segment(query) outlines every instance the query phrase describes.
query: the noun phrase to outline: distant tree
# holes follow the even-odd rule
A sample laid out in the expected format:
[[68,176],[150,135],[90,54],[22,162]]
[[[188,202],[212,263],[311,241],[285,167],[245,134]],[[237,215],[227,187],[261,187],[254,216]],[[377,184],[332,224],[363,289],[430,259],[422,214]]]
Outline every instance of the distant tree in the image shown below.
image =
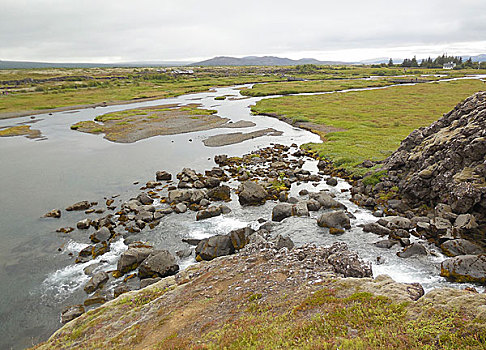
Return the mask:
[[469,59],[464,62],[464,67],[467,68],[474,68],[474,64],[471,57]]
[[392,58],[390,58],[388,62],[388,67],[393,67],[394,65]]
[[419,67],[416,57],[417,56],[414,56],[411,61],[411,63],[410,61],[411,67]]

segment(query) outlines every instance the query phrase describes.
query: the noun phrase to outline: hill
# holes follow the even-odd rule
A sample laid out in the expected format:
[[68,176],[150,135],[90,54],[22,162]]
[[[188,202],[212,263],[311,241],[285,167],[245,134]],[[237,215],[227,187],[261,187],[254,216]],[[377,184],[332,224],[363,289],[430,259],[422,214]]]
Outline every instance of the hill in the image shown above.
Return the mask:
[[272,56],[249,56],[240,58],[225,56],[219,56],[206,60],[190,64],[190,66],[289,66],[307,64],[333,65],[344,64],[351,64],[346,62],[334,61],[321,61],[311,58],[305,58],[297,60]]

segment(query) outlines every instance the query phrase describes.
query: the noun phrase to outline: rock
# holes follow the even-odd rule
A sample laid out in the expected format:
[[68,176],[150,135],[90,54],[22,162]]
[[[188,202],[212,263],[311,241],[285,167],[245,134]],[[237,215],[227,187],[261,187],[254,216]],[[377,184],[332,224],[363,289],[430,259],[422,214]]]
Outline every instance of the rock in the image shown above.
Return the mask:
[[169,173],[165,171],[157,171],[156,174],[156,180],[159,181],[170,181],[172,179],[172,175]]
[[288,197],[287,202],[291,204],[295,204],[299,203],[299,199],[295,197]]
[[140,284],[140,288],[142,289],[157,282],[161,280],[160,276],[155,278],[146,278],[142,280],[141,280]]
[[309,211],[306,202],[300,202],[298,203],[293,205],[292,208],[292,215],[295,216],[304,217],[309,216]]
[[201,240],[202,239],[188,238],[184,238],[183,237],[182,242],[184,242],[190,245],[197,246]]
[[219,165],[224,165],[228,160],[228,156],[226,155],[216,155],[214,158],[215,163]]
[[260,185],[251,181],[247,181],[240,185],[238,190],[239,192],[238,197],[239,195],[239,203],[242,205],[260,205],[265,203],[268,194],[266,190]]
[[455,220],[453,228],[455,233],[460,234],[467,234],[469,231],[477,229],[479,225],[478,225],[474,216],[470,214],[462,214],[457,216]]
[[383,240],[373,243],[376,247],[381,248],[389,249],[393,246],[398,243],[396,240],[386,239],[384,240]]
[[96,273],[88,282],[85,286],[84,289],[86,293],[90,294],[99,288],[105,283],[108,281],[109,277],[107,273],[103,271],[99,271],[101,272]]
[[303,189],[299,191],[299,196],[304,196],[309,194],[309,191],[305,189]]
[[396,239],[398,240],[404,238],[410,238],[410,234],[407,230],[399,229],[394,229],[390,234],[390,238],[392,239]]
[[62,311],[61,316],[61,322],[64,324],[71,321],[76,318],[84,314],[85,310],[84,306],[80,304],[76,305],[69,306]]
[[191,248],[187,248],[185,249],[176,251],[176,255],[181,259],[186,258],[192,255],[192,250]]
[[239,229],[230,231],[228,235],[235,250],[239,250],[243,248],[248,242],[250,237],[255,231],[249,227]]
[[400,252],[397,252],[397,256],[401,257],[402,258],[407,258],[413,256],[422,256],[427,255],[427,251],[425,247],[422,244],[418,243],[413,243]]
[[153,203],[153,199],[149,197],[146,193],[142,193],[137,196],[137,200],[142,204],[145,205],[149,205]]
[[112,234],[111,234],[110,230],[106,227],[102,227],[90,236],[90,240],[94,243],[100,243],[98,242],[108,241],[111,237]]
[[374,223],[368,223],[362,226],[364,232],[369,232],[383,236],[388,235],[392,232],[389,228],[383,226],[376,222]]
[[231,213],[231,209],[227,206],[225,205],[221,205],[220,207],[222,214],[227,214]]
[[338,211],[334,211],[323,213],[318,219],[318,226],[322,227],[342,229],[350,229],[351,227],[349,218],[344,211],[340,210]]
[[158,251],[155,251],[146,258],[141,264],[139,268],[139,277],[142,279],[152,277],[164,277],[168,276],[173,275],[179,271],[179,266],[176,264],[174,256],[167,250],[162,250]]
[[[345,277],[358,277],[356,278],[371,277],[372,273],[371,267],[369,263],[365,263],[359,259],[358,255],[354,252],[348,251],[350,250],[339,248],[341,249],[336,249],[336,252],[331,254],[327,259],[328,263],[332,265],[335,272],[341,274]],[[339,243],[336,245],[340,245]]]
[[338,182],[336,178],[331,177],[327,179],[326,180],[326,184],[330,186],[337,186]]
[[284,203],[280,203],[282,204],[278,204],[273,208],[272,213],[272,221],[280,222],[281,221],[286,218],[291,216],[292,214],[292,210],[293,206],[290,204]]
[[444,260],[441,265],[441,276],[446,277],[448,280],[456,282],[470,282],[486,284],[486,255],[482,254],[480,255],[462,255]]
[[453,239],[455,240],[450,240],[443,243],[440,246],[445,255],[452,257],[460,255],[476,255],[481,254],[484,252],[481,247],[467,240],[463,239]]
[[153,251],[153,248],[145,248],[130,248],[126,251],[122,253],[118,261],[117,266],[117,270],[124,274],[137,268],[141,262],[145,260]]
[[87,229],[89,228],[91,224],[91,220],[86,218],[78,222],[77,223],[76,225],[78,229]]
[[196,219],[197,221],[213,217],[221,215],[222,213],[221,207],[211,206],[206,209],[198,211],[196,215]]
[[60,218],[61,216],[61,210],[59,209],[52,209],[52,210],[45,214],[44,215],[43,217],[45,217]]
[[310,199],[306,201],[308,210],[311,211],[318,211],[321,207],[320,203],[316,200],[314,199]]
[[274,243],[277,250],[279,250],[285,247],[286,248],[289,250],[293,249],[294,247],[294,242],[287,236],[283,236],[280,234],[274,239]]
[[114,298],[116,298],[122,294],[126,293],[130,291],[131,291],[131,289],[128,285],[124,284],[122,284],[114,288]]
[[195,251],[196,253],[196,260],[200,261],[203,260],[211,260],[217,257],[226,255],[233,254],[235,250],[232,242],[230,237],[226,235],[217,235],[201,240],[197,246]]
[[185,213],[187,211],[187,207],[186,205],[182,203],[178,203],[174,208],[174,210],[175,212],[180,214],[181,213]]
[[143,210],[142,209],[135,217],[135,221],[142,221],[148,223],[154,220],[154,216],[151,212]]
[[207,177],[204,183],[206,188],[214,188],[219,186],[221,182],[221,180],[215,177],[211,176]]
[[411,229],[412,228],[412,224],[410,219],[404,217],[398,216],[386,216],[377,221],[380,225],[385,226],[389,228]]
[[230,187],[229,187],[225,185],[221,185],[216,187],[215,187],[208,191],[207,196],[208,196],[210,200],[217,201],[230,201],[231,199],[231,192]]
[[66,234],[71,232],[75,230],[74,229],[73,227],[64,227],[57,229],[56,232],[65,233],[66,233]]
[[98,291],[91,296],[86,299],[85,300],[83,304],[87,307],[93,305],[98,304],[102,304],[106,302],[107,300],[106,296],[101,293]]
[[91,207],[91,203],[88,201],[80,201],[82,202],[78,202],[66,208],[67,211],[79,211],[88,209]]
[[318,201],[322,208],[326,209],[337,208],[345,209],[345,206],[332,198],[332,197],[329,193],[325,192],[320,192],[318,193],[312,193],[309,195],[311,199],[314,199]]

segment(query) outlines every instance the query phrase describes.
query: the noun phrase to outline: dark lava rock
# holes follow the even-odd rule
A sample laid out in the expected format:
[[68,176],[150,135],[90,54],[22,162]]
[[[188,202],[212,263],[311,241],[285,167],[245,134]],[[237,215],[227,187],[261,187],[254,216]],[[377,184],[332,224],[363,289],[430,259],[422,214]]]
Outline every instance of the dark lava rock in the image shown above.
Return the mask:
[[332,208],[336,209],[338,208],[345,209],[345,206],[341,203],[337,201],[328,193],[323,191],[324,192],[314,193],[310,193],[309,198],[313,199],[318,201],[322,208],[326,209],[330,209]]
[[88,209],[91,207],[91,203],[88,201],[82,201],[77,203],[76,203],[66,208],[67,211],[79,211]]
[[386,240],[383,240],[373,243],[376,247],[381,248],[389,249],[393,246],[398,243],[396,240],[384,239]]
[[238,190],[239,192],[238,197],[239,195],[239,203],[242,205],[260,205],[265,203],[268,194],[266,190],[260,185],[251,181],[247,181],[240,185]]
[[382,236],[387,235],[389,235],[392,231],[388,228],[383,226],[378,223],[374,222],[376,223],[370,223],[364,224],[362,228],[364,232],[369,232],[377,234]]
[[90,240],[94,243],[100,243],[98,242],[108,241],[111,237],[112,234],[110,230],[106,227],[102,227],[90,236]]
[[153,203],[153,199],[149,197],[146,193],[142,193],[137,196],[137,200],[144,205],[148,205]]
[[230,187],[229,187],[225,185],[221,185],[213,188],[208,191],[207,196],[208,196],[210,200],[217,201],[230,201],[231,199],[231,192]]
[[103,271],[101,271],[93,275],[93,276],[84,287],[85,292],[89,294],[93,292],[99,288],[101,286],[108,281],[109,277],[107,273]]
[[486,284],[486,255],[482,254],[483,255],[463,255],[447,259],[441,263],[441,276],[445,277],[449,280],[457,282],[472,282]]
[[89,219],[84,219],[80,221],[79,220],[76,225],[78,229],[87,229],[89,228],[91,224],[91,220]]
[[64,309],[61,314],[61,322],[64,324],[82,315],[85,311],[85,309],[83,305],[79,304],[80,305],[75,305],[69,306]]
[[413,243],[402,251],[397,253],[397,257],[398,256],[402,258],[407,258],[413,256],[418,256],[416,255],[422,256],[427,255],[427,251],[425,247],[422,244],[418,243]]
[[211,206],[206,209],[198,211],[196,215],[196,219],[197,221],[202,220],[221,215],[222,213],[221,207]]
[[176,263],[175,258],[169,251],[165,250],[161,250],[159,251],[155,251],[144,260],[141,264],[139,268],[139,276],[142,280],[144,278],[155,277],[164,277],[172,275],[179,271],[179,267]]
[[157,171],[156,174],[156,180],[159,181],[170,181],[172,179],[172,175],[169,173],[165,171]]
[[248,242],[250,236],[256,231],[249,227],[245,227],[245,228],[238,229],[230,231],[227,236],[230,238],[231,242],[232,243],[235,250],[239,250],[243,248]]
[[117,266],[117,270],[124,274],[128,272],[137,268],[141,262],[145,260],[153,251],[153,248],[146,248],[140,247],[142,248],[130,248],[126,251],[122,253],[118,261]]
[[440,245],[440,247],[444,253],[446,255],[451,257],[461,255],[477,255],[482,253],[485,251],[481,247],[467,240],[463,239],[455,239],[447,241]]
[[61,210],[59,209],[52,209],[52,210],[45,214],[43,217],[61,218]]
[[305,217],[309,216],[309,211],[306,202],[298,202],[292,206],[292,215],[294,216]]
[[278,204],[273,208],[272,213],[272,221],[274,221],[279,222],[286,218],[291,216],[292,214],[292,204],[282,203]]
[[340,210],[339,211],[335,211],[323,213],[318,219],[318,226],[322,227],[333,228],[342,229],[340,230],[346,229],[350,229],[351,227],[349,218],[344,211]]
[[337,186],[338,182],[336,178],[331,177],[327,179],[326,180],[326,184],[330,186]]
[[212,237],[204,239],[200,241],[195,250],[196,254],[196,260],[200,261],[203,260],[211,260],[217,257],[228,255],[234,253],[235,249],[232,242],[230,237],[226,235],[217,235]]

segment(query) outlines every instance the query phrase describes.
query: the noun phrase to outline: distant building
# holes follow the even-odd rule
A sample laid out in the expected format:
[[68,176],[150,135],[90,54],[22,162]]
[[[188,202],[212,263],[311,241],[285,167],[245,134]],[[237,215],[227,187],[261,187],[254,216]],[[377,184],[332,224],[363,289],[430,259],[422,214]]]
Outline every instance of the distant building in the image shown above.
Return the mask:
[[449,63],[444,63],[443,65],[443,69],[454,69],[456,66],[457,65],[453,62],[447,62]]

